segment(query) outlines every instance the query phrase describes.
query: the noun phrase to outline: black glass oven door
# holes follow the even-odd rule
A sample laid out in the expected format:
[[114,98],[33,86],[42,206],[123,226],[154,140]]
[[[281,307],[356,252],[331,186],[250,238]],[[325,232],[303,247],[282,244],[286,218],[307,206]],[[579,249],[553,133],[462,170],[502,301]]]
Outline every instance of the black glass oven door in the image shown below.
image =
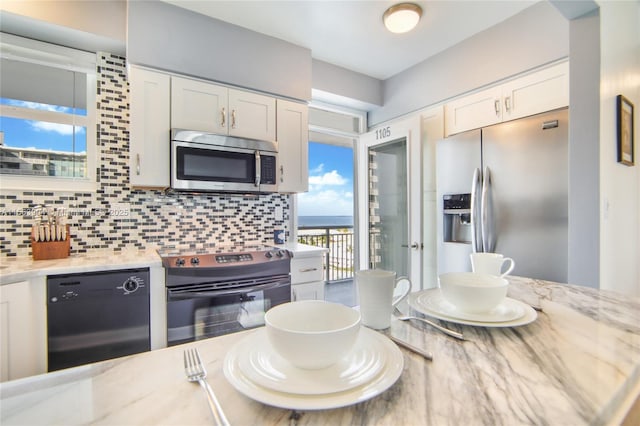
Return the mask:
[[273,306],[290,301],[290,279],[243,290],[237,288],[233,291],[215,290],[208,292],[201,288],[196,292],[167,290],[167,341],[170,346],[240,331],[264,325],[264,313]]

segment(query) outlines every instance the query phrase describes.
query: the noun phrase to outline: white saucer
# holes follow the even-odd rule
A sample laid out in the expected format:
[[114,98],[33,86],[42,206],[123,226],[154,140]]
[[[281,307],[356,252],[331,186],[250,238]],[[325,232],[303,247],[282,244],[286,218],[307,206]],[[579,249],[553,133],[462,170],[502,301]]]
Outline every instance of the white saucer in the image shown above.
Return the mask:
[[402,373],[404,364],[403,356],[398,347],[383,335],[378,332],[362,327],[359,339],[363,339],[365,343],[383,353],[379,357],[385,360],[377,375],[362,383],[346,390],[319,394],[312,389],[313,394],[290,393],[275,390],[262,386],[249,378],[241,367],[241,360],[246,349],[255,343],[257,339],[261,339],[260,334],[261,329],[246,337],[231,348],[225,358],[223,371],[228,381],[240,392],[246,396],[259,402],[276,407],[300,410],[314,410],[338,408],[358,403],[369,399],[383,392],[395,383]]
[[242,373],[249,379],[257,384],[270,389],[287,393],[316,395],[344,391],[365,384],[375,378],[385,366],[386,360],[386,353],[382,344],[378,339],[374,339],[369,333],[359,333],[353,348],[347,355],[335,364],[326,368],[315,370],[301,369],[294,366],[276,353],[269,341],[265,329],[261,329],[256,332],[252,339],[244,342],[239,351],[238,365]]
[[439,319],[455,323],[467,325],[487,327],[514,327],[528,324],[534,321],[537,317],[536,311],[528,305],[514,299],[508,298],[497,308],[485,314],[475,314],[465,313],[455,309],[455,307],[444,300],[438,287],[410,294],[408,298],[408,302],[411,307],[417,311],[426,315]]
[[460,310],[446,300],[440,291],[429,291],[421,294],[416,300],[416,304],[423,306],[430,310],[453,318],[481,322],[500,322],[511,321],[524,316],[524,309],[520,303],[513,299],[506,298],[503,302],[491,311],[484,313],[469,313]]

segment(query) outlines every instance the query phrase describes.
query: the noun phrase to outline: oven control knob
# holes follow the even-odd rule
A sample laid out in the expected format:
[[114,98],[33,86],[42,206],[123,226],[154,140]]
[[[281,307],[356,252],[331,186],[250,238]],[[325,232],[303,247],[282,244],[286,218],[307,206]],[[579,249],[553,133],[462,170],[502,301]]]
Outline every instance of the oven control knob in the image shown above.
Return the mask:
[[282,250],[278,250],[276,253],[277,257],[281,257],[283,256],[283,252]]
[[190,260],[191,264],[193,265],[197,265],[201,262],[200,261],[198,257],[192,257]]
[[265,253],[265,257],[270,258],[274,257],[273,256],[272,252],[270,251],[269,251]]
[[123,283],[123,287],[126,291],[130,293],[135,291],[139,288],[139,284],[133,277],[128,279]]
[[182,258],[178,258],[176,261],[176,266],[184,266],[185,262],[186,261]]

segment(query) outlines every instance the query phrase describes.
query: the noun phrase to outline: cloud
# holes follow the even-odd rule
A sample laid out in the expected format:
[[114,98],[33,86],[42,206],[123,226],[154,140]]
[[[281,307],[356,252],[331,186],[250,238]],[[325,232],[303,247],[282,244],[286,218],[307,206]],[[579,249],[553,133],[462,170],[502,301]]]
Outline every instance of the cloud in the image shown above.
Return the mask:
[[316,168],[309,170],[309,175],[314,175],[322,173],[324,170],[324,164],[322,163],[320,163]]
[[328,185],[333,186],[339,186],[347,184],[348,180],[341,176],[336,170],[332,170],[332,171],[319,176],[309,176],[309,185],[322,186]]
[[74,127],[76,133],[84,133],[85,130],[84,127],[75,127],[71,125],[39,121],[33,121],[29,123],[35,131],[50,132],[54,132],[65,136],[74,135]]
[[13,106],[24,108],[46,111],[66,113],[73,113],[73,109],[68,107],[60,106],[45,104],[34,102],[23,101],[13,100],[9,100],[7,104]]
[[329,190],[313,191],[298,194],[299,208],[298,214],[302,216],[349,216],[353,215],[353,193],[350,191],[341,191],[330,189]]

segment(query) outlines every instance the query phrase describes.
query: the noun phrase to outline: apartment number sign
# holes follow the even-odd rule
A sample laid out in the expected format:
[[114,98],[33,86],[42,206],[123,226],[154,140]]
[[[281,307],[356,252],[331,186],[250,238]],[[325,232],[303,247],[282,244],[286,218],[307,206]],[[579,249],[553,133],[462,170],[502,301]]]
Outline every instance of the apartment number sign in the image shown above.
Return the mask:
[[386,126],[375,131],[376,136],[376,140],[380,140],[389,138],[392,135],[391,126]]

